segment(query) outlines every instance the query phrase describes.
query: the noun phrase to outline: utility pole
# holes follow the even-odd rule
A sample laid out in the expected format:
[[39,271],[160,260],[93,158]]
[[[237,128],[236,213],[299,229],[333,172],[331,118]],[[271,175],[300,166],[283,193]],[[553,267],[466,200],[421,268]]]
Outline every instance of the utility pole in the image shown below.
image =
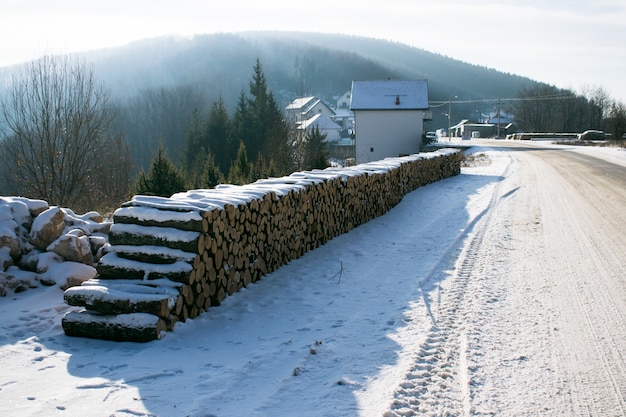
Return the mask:
[[449,98],[449,102],[448,121],[448,137],[449,143],[451,140],[451,95]]
[[449,102],[448,121],[448,137],[450,142],[451,140],[451,99],[454,98],[456,99],[459,96],[453,96],[455,97],[449,96]]
[[498,115],[497,133],[497,134],[496,138],[499,139],[500,137],[500,110],[500,98],[498,98],[498,111],[497,109]]

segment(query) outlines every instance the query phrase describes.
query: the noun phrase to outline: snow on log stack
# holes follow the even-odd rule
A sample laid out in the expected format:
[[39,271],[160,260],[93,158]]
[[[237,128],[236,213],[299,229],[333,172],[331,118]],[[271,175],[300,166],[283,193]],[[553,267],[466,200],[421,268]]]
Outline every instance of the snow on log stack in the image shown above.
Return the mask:
[[267,179],[243,186],[221,185],[211,190],[194,190],[176,194],[169,198],[136,196],[116,211],[109,234],[110,247],[97,265],[98,278],[66,290],[65,299],[68,304],[86,309],[68,314],[63,318],[63,328],[68,335],[119,340],[146,341],[160,338],[165,330],[171,330],[176,322],[194,318],[212,306],[218,306],[225,298],[288,262],[367,221],[383,214],[400,202],[404,195],[419,187],[460,173],[461,152],[446,148],[435,152],[388,159],[348,168],[335,168],[295,173],[287,177]]

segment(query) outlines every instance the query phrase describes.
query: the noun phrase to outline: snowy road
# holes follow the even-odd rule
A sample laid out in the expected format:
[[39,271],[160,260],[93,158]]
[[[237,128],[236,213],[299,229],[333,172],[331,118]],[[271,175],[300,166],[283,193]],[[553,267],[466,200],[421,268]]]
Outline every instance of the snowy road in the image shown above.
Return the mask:
[[476,160],[458,176],[415,190],[391,211],[335,239],[284,266],[195,319],[180,324],[160,341],[145,344],[121,343],[65,337],[59,322],[67,309],[58,288],[39,288],[0,299],[0,416],[137,416],[252,417],[509,416],[626,416],[626,151],[597,153],[547,144],[479,140],[472,149]]
[[428,344],[396,394],[396,401],[387,415],[467,415],[626,416],[626,167],[586,155],[533,143],[501,143],[496,145],[508,154],[512,162],[493,192],[491,201],[467,240],[434,318]]

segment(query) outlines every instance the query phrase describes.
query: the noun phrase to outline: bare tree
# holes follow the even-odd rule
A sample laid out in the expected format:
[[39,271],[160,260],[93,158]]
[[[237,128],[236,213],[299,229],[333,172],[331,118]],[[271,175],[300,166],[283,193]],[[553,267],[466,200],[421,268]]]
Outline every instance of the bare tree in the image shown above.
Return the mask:
[[603,121],[611,109],[612,105],[612,101],[609,94],[604,88],[597,86],[585,86],[582,91],[584,96],[587,100],[587,109],[586,113],[582,119],[584,125],[580,130],[595,129],[601,129]]
[[608,116],[605,121],[605,130],[612,135],[613,139],[624,146],[624,139],[626,139],[626,105],[623,103],[615,100],[610,107],[608,112]]
[[116,122],[117,128],[124,133],[135,161],[143,170],[148,170],[151,164],[151,156],[158,148],[162,144],[165,150],[174,163],[179,164],[183,162],[185,156],[183,152],[186,135],[190,128],[194,109],[198,109],[202,115],[207,108],[206,101],[198,89],[191,85],[178,85],[180,86],[142,89],[138,95],[120,107],[120,113]]
[[101,177],[101,170],[111,166],[111,144],[115,139],[109,130],[114,116],[108,105],[109,94],[104,85],[96,81],[93,70],[78,59],[67,56],[46,56],[28,64],[13,78],[7,94],[0,102],[0,125],[4,126],[4,140],[1,144],[2,150],[1,157],[5,178],[15,191],[25,195],[46,200],[52,204],[75,207],[86,202],[93,193],[90,189],[109,180]]
[[555,106],[556,100],[550,97],[557,97],[559,93],[557,88],[547,85],[540,84],[527,88],[522,88],[519,93],[520,101],[516,102],[514,109],[513,109],[517,122],[522,130],[528,132],[548,132],[558,130],[558,120],[561,116],[559,107]]

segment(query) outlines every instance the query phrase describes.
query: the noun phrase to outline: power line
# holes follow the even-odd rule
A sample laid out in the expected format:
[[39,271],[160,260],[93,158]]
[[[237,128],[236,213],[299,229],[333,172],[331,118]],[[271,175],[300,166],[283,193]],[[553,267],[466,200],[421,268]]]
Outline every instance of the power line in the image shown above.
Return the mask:
[[450,100],[440,101],[429,101],[429,107],[434,108],[441,107],[450,103],[455,104],[479,103],[482,102],[492,102],[521,101],[534,101],[553,100],[572,99],[576,99],[580,97],[572,95],[552,95],[550,96],[524,97],[504,98],[480,99],[455,100],[449,101]]

